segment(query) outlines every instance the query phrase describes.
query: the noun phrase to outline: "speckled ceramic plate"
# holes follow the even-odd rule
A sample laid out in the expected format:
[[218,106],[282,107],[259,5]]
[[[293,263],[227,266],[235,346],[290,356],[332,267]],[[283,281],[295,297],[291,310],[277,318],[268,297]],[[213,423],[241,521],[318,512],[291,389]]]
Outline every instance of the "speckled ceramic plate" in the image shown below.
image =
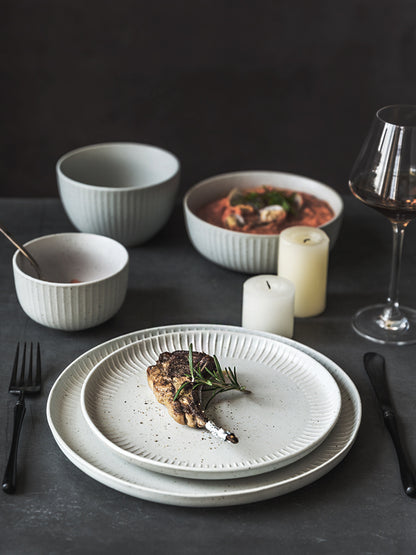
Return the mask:
[[[170,326],[137,331],[111,340],[93,348],[76,359],[61,373],[50,391],[47,406],[47,420],[54,438],[64,455],[79,469],[91,478],[112,489],[140,499],[171,505],[200,508],[239,505],[270,499],[291,492],[308,485],[325,475],[344,459],[354,444],[360,425],[362,412],[359,394],[353,382],[341,368],[325,356],[306,346],[282,337],[276,339],[282,343],[290,345],[312,357],[325,367],[336,381],[340,390],[342,402],[339,418],[330,434],[314,451],[292,464],[274,471],[245,478],[230,480],[190,480],[148,471],[122,458],[111,451],[92,433],[82,414],[80,402],[80,393],[86,377],[96,364],[115,350],[143,338],[155,336],[162,332],[200,330],[228,330],[245,331],[236,327],[198,324]],[[74,487],[78,487],[78,476],[73,473]],[[261,333],[266,337],[273,338],[271,334]]]
[[[321,364],[306,354],[273,338],[232,330],[193,330],[163,334],[138,341],[115,352],[96,365],[87,378],[81,391],[81,405],[86,421],[95,435],[117,454],[149,470],[182,477],[198,479],[223,479],[238,478],[271,471],[288,464],[304,456],[318,446],[332,429],[339,415],[341,400],[339,389],[334,379]],[[154,396],[147,382],[146,368],[156,363],[161,352],[189,349],[190,344],[198,351],[216,355],[222,367],[236,367],[239,381],[250,390],[250,394],[234,391],[218,395],[205,414],[218,425],[233,432],[240,440],[236,445],[216,438],[206,430],[196,429],[176,423]]]

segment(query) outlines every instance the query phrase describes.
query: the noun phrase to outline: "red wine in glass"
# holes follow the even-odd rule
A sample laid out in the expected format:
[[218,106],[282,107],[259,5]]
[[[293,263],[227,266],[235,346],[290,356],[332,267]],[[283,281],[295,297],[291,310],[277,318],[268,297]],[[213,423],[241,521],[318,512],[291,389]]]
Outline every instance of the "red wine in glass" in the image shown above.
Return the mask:
[[395,105],[383,108],[378,111],[359,155],[351,173],[349,184],[352,193],[365,204],[381,213],[391,222],[393,233],[393,246],[390,281],[387,302],[363,308],[353,316],[352,325],[356,332],[368,339],[381,343],[402,345],[416,342],[416,310],[399,305],[398,290],[403,243],[406,226],[416,217],[416,105]]

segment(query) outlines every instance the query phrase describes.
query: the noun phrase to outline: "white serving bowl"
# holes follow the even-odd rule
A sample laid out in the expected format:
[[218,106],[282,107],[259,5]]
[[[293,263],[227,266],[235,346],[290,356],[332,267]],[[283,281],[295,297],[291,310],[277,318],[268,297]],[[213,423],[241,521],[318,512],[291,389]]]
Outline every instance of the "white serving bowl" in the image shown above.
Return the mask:
[[330,239],[330,249],[334,245],[338,236],[342,220],[343,208],[343,201],[339,194],[333,189],[328,186],[309,178],[288,173],[261,171],[245,171],[218,175],[207,179],[193,186],[186,194],[183,201],[185,220],[187,231],[192,244],[201,254],[211,261],[231,270],[253,274],[277,273],[277,264],[279,235],[258,235],[225,229],[208,223],[197,216],[196,211],[207,203],[225,196],[234,188],[248,189],[259,186],[268,185],[300,192],[308,193],[328,202],[334,211],[334,216],[330,221],[319,227],[327,233]]
[[80,148],[67,153],[58,160],[56,167],[59,194],[66,212],[73,225],[80,231],[108,236],[127,246],[139,245],[154,236],[166,223],[173,209],[180,179],[180,164],[177,158],[169,152],[160,148],[144,144],[119,142],[98,144]]
[[[47,327],[69,331],[86,329],[98,325],[112,317],[121,307],[127,292],[129,256],[124,246],[112,239],[98,235],[79,233],[64,233],[40,237],[26,243],[25,247],[38,263],[42,274],[42,279],[36,278],[36,272],[19,250],[15,252],[12,263],[17,297],[22,308],[31,319]],[[69,283],[76,279],[80,283]]]

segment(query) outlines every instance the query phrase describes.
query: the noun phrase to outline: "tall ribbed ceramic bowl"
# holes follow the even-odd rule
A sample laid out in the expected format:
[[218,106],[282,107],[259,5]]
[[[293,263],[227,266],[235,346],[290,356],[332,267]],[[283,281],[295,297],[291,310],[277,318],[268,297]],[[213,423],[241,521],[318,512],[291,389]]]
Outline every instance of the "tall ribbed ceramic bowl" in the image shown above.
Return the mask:
[[180,163],[172,153],[154,146],[135,143],[118,142],[86,146],[67,153],[58,160],[56,167],[59,194],[66,212],[73,225],[80,231],[108,236],[127,246],[134,246],[144,243],[155,235],[166,223],[172,212],[179,184],[180,174]]
[[65,233],[40,237],[25,244],[25,248],[34,256],[42,271],[42,279],[38,278],[28,260],[17,250],[13,257],[13,269],[15,285],[18,300],[25,313],[36,322],[50,328],[69,331],[82,330],[101,324],[116,314],[122,305],[127,291],[128,279],[129,256],[124,246],[110,238],[98,235],[79,233]]
[[328,202],[334,211],[334,217],[328,222],[320,227],[328,234],[330,241],[330,249],[335,245],[341,226],[343,211],[343,200],[335,190],[324,184],[306,177],[288,173],[261,171],[246,171],[222,174],[205,180],[192,187],[184,197],[183,204],[187,232],[191,242],[197,251],[212,262],[231,270],[252,274],[268,274],[277,272],[277,267],[279,235],[257,235],[229,230],[210,224],[198,217],[197,212],[204,205],[225,196],[234,188],[249,189],[265,185],[269,185],[279,188],[308,193]]

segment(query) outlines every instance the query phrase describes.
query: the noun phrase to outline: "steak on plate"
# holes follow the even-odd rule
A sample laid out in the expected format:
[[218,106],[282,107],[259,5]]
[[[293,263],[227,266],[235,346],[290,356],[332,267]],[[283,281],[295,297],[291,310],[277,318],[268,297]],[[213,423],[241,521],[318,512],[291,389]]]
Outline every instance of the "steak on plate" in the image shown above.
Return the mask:
[[[190,386],[184,388],[176,400],[174,398],[177,392],[185,382],[189,382],[190,369],[189,364],[189,351],[179,350],[178,351],[161,353],[156,364],[148,367],[147,372],[148,383],[158,401],[166,407],[171,417],[178,423],[194,428],[205,428],[216,436],[236,444],[238,440],[235,435],[220,428],[206,416],[201,403],[201,389],[194,389]],[[212,371],[216,369],[213,357],[202,352],[192,352],[193,368],[199,366],[202,374],[206,368]]]

